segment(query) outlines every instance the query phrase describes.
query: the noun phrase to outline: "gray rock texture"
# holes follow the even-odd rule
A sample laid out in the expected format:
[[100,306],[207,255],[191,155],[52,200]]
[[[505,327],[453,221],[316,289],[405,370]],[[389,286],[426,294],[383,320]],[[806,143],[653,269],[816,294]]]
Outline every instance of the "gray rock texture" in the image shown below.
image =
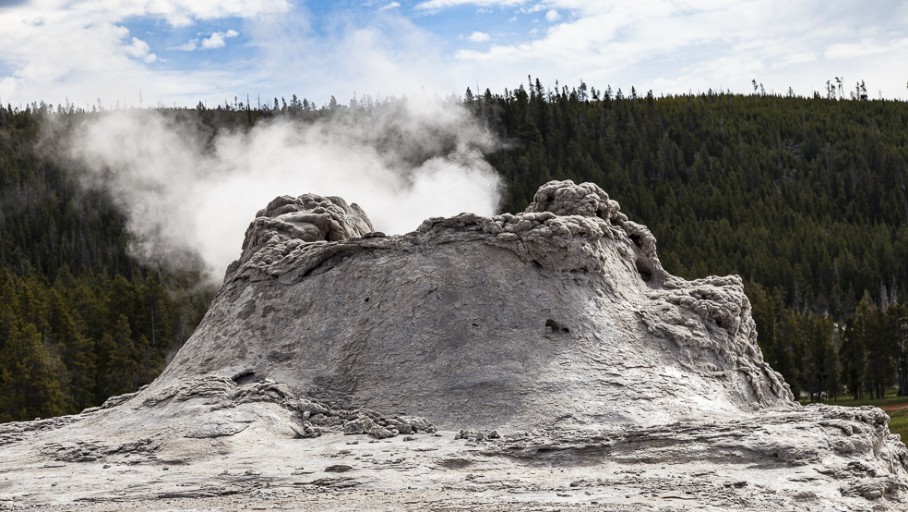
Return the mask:
[[[248,228],[241,259],[232,266],[206,319],[149,392],[153,393],[179,379],[212,374],[227,378],[245,375],[273,379],[302,394],[376,409],[416,411],[442,427],[533,427],[549,425],[654,424],[710,416],[732,417],[744,411],[794,407],[788,386],[761,358],[748,302],[738,277],[710,278],[688,282],[667,275],[655,252],[655,239],[644,226],[630,222],[600,187],[554,181],[542,187],[525,213],[487,218],[470,214],[426,220],[414,233],[392,237],[360,237],[370,228],[360,209],[335,207],[344,201],[306,196],[274,200]],[[344,228],[315,230],[315,224]]]
[[525,213],[484,217],[468,214],[427,220],[412,233],[389,237],[376,233],[361,209],[340,199],[309,195],[278,198],[260,212],[247,231],[240,258],[228,269],[223,286],[199,328],[154,384],[73,417],[0,425],[0,507],[49,510],[246,509],[258,506],[297,510],[379,509],[580,510],[901,510],[908,508],[908,449],[888,430],[888,416],[877,408],[801,407],[781,377],[762,360],[749,305],[739,277],[710,277],[689,282],[670,275],[660,266],[653,234],[621,213],[618,204],[597,186],[564,181],[544,184]]

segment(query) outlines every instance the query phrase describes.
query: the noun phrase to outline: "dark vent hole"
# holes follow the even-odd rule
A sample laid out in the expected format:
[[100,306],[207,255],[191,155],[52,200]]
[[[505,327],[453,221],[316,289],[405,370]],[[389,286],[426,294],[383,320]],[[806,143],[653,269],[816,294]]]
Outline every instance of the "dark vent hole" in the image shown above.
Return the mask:
[[546,330],[555,333],[569,333],[570,329],[566,327],[551,319],[547,319],[545,325]]
[[232,377],[232,379],[237,385],[241,385],[253,382],[255,381],[255,372],[251,370],[247,370],[239,373]]
[[654,275],[648,265],[646,265],[644,261],[640,259],[638,259],[635,261],[637,270],[644,282],[649,283]]

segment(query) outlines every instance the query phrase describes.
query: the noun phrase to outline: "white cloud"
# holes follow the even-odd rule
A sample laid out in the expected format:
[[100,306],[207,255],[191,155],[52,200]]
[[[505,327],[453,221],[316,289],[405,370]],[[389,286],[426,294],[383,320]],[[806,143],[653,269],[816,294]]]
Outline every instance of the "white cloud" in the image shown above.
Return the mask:
[[[248,9],[244,10],[231,1],[191,4],[186,8],[175,2],[152,3],[140,9],[132,2],[105,0],[72,4],[57,0],[58,7],[19,7],[0,11],[0,69],[11,69],[7,76],[0,75],[0,98],[18,105],[40,100],[55,104],[68,100],[88,109],[100,97],[106,105],[137,105],[141,89],[145,105],[194,105],[201,101],[214,106],[236,96],[261,96],[265,103],[294,93],[324,105],[332,94],[345,103],[350,97],[404,95],[432,96],[461,90],[459,65],[443,52],[446,43],[437,35],[418,27],[397,10],[373,11],[359,18],[336,12],[315,31],[312,27],[313,14],[303,9],[265,11],[259,6],[283,3],[247,1]],[[181,44],[165,43],[167,27],[157,27],[158,39],[138,32],[132,34],[124,25],[126,18],[150,11],[158,12],[162,20],[174,24],[180,15],[212,17],[225,12],[244,12],[245,20],[229,20],[244,39],[243,60],[175,69],[174,61],[203,57],[178,56],[170,59],[165,52],[200,50],[230,42],[231,31],[216,35],[206,31]],[[133,45],[133,36],[149,44],[147,59],[156,58],[155,66],[134,55],[142,49]]]
[[430,11],[466,5],[474,5],[480,7],[511,7],[525,4],[528,0],[430,0],[418,3],[415,7],[418,10],[425,10]]
[[781,62],[783,65],[798,64],[802,64],[817,61],[817,54],[812,51],[801,51],[803,52],[792,53],[783,59]]
[[[660,92],[681,93],[700,90],[729,88],[741,92],[747,91],[752,77],[781,92],[792,86],[798,93],[808,95],[829,77],[847,74],[875,85],[890,97],[903,97],[905,77],[890,72],[904,67],[898,58],[908,49],[908,6],[898,2],[881,2],[861,5],[813,0],[795,3],[779,0],[769,2],[701,0],[656,0],[644,3],[606,2],[595,0],[543,0],[524,12],[557,11],[562,21],[543,30],[527,32],[526,38],[507,44],[497,44],[481,51],[464,46],[454,55],[476,75],[503,78],[490,80],[498,88],[513,86],[513,77],[531,67],[544,77],[576,84],[582,79],[601,88],[608,83],[626,88],[636,84],[638,90],[667,87]],[[455,2],[479,5],[485,2]]]
[[320,27],[317,36],[308,16],[298,13],[294,15],[273,16],[254,26],[255,33],[244,32],[259,48],[257,76],[262,90],[276,91],[278,96],[295,93],[324,105],[332,94],[342,101],[356,96],[361,99],[367,95],[377,98],[390,96],[429,97],[448,94],[463,89],[458,77],[463,72],[443,51],[446,42],[437,35],[421,29],[408,19],[393,12],[370,17],[368,24],[341,15]]
[[125,47],[126,52],[133,57],[140,59],[147,63],[152,63],[157,60],[157,56],[150,52],[150,48],[147,42],[133,36],[131,45]]
[[289,0],[149,0],[138,2],[131,0],[74,0],[66,1],[56,0],[54,3],[65,8],[96,14],[104,13],[122,19],[133,16],[152,16],[165,19],[171,26],[180,27],[192,25],[196,20],[212,20],[232,17],[249,18],[265,13],[285,12],[292,8]]
[[[384,0],[368,1],[360,11],[344,7],[317,14],[307,11],[301,0],[150,0],[37,0],[0,9],[0,70],[0,98],[22,104],[38,99],[57,104],[68,97],[82,105],[101,96],[107,102],[135,103],[141,88],[148,103],[195,105],[200,99],[215,104],[237,95],[261,93],[264,98],[297,93],[322,104],[333,94],[343,102],[353,96],[456,94],[479,80],[482,89],[511,89],[531,71],[547,83],[578,84],[581,78],[595,88],[653,89],[655,93],[680,93],[708,88],[747,92],[754,77],[771,89],[809,94],[835,75],[866,82],[871,90],[882,90],[887,97],[905,97],[903,63],[898,59],[908,48],[908,3],[884,0],[862,4],[813,0],[785,1],[655,0],[635,3],[594,0],[428,0],[417,3],[414,11]],[[211,32],[211,26],[226,18],[243,38],[243,60],[177,70],[172,62],[203,57],[203,53],[168,58],[168,52],[222,47],[231,43],[229,30]],[[460,16],[469,5],[483,13],[474,33],[445,29],[448,15]],[[208,25],[189,32],[198,35],[178,47],[165,37],[172,27],[203,23]],[[153,33],[128,31],[132,19],[158,18]],[[496,27],[495,38],[488,37],[489,27]]]
[[894,52],[903,52],[908,46],[908,38],[892,41],[880,41],[880,42],[864,40],[845,43],[833,43],[829,47],[823,54],[826,59],[836,60],[837,59],[850,59],[861,58]]
[[122,0],[37,0],[3,8],[0,13],[0,67],[8,70],[6,76],[0,76],[0,97],[15,104],[41,100],[59,104],[68,98],[83,107],[101,98],[112,104],[119,101],[123,104],[136,103],[139,89],[144,89],[146,98],[176,98],[170,95],[182,89],[188,104],[196,104],[192,99],[199,91],[210,91],[214,82],[224,88],[243,80],[226,69],[222,72],[200,71],[175,72],[148,64],[161,62],[161,52],[148,37],[131,34],[124,24],[129,19],[149,16],[159,18],[174,26],[190,24],[199,21],[238,16],[252,19],[269,13],[284,12],[291,7],[285,0],[153,0],[146,2]]
[[475,31],[470,34],[468,38],[469,41],[476,43],[481,43],[490,41],[491,38],[489,34],[483,32]]
[[223,32],[214,32],[208,37],[201,40],[200,44],[203,49],[215,49],[224,47],[226,44],[226,39],[238,37],[239,33],[233,29]]

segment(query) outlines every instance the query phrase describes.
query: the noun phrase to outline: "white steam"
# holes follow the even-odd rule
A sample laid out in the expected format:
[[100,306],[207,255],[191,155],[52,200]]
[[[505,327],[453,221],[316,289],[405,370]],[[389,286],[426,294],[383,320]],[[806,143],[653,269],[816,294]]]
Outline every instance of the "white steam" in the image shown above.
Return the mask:
[[137,240],[131,248],[136,256],[175,268],[184,265],[179,256],[194,252],[203,258],[212,277],[220,280],[228,264],[239,255],[244,233],[256,212],[277,196],[310,193],[339,196],[361,205],[377,230],[393,235],[414,230],[423,219],[469,211],[484,215],[494,214],[499,198],[499,177],[481,155],[495,147],[494,139],[459,104],[448,102],[416,103],[412,101],[392,101],[366,109],[355,107],[341,109],[312,123],[282,117],[257,124],[249,130],[215,133],[192,116],[144,110],[107,112],[93,117],[71,131],[66,146],[69,157],[82,165],[91,186],[107,188],[128,216],[128,228]]

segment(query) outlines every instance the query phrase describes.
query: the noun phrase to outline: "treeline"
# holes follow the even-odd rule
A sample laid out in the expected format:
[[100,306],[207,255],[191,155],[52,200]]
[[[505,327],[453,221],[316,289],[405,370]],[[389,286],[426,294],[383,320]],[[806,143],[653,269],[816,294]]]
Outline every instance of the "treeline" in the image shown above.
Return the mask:
[[[655,98],[652,94],[562,86],[551,90],[529,77],[527,84],[502,94],[465,92],[464,103],[508,144],[489,158],[508,184],[503,210],[521,211],[540,184],[553,178],[595,182],[621,203],[623,211],[647,224],[658,239],[660,257],[668,271],[688,278],[735,273],[744,277],[752,304],[766,360],[783,373],[797,394],[801,390],[815,397],[869,393],[900,382],[900,393],[908,393],[904,367],[903,308],[898,294],[908,281],[908,102],[866,101],[866,95],[797,97],[791,93],[785,96],[712,93]],[[859,335],[854,325],[866,327]]]
[[67,267],[76,274],[95,274],[104,272],[129,276],[138,265],[127,253],[128,238],[123,215],[104,192],[84,189],[73,173],[43,157],[37,146],[42,139],[41,124],[46,114],[30,109],[22,111],[0,108],[0,267],[21,275],[35,274],[53,279],[58,269]]
[[[132,390],[152,380],[163,368],[164,363],[186,340],[206,310],[212,291],[203,284],[200,271],[164,271],[141,264],[130,256],[126,219],[106,193],[81,187],[74,172],[43,157],[41,121],[48,112],[37,106],[21,110],[0,107],[0,421],[20,420],[77,412],[87,407],[101,404],[107,397]],[[66,116],[90,115],[78,112]]]
[[[121,275],[87,274],[76,277],[64,265],[52,282],[34,273],[15,275],[6,269],[0,270],[0,421],[46,417],[70,413],[101,403],[108,397],[132,391],[154,379],[163,369],[165,360],[174,353],[191,333],[207,306],[207,294],[191,293],[180,284],[164,282],[159,274],[143,276],[136,274],[130,281]],[[182,295],[175,296],[173,291],[182,289]]]
[[[688,278],[733,273],[743,275],[766,359],[785,376],[794,389],[817,398],[878,393],[892,384],[908,394],[904,285],[908,280],[908,103],[889,101],[844,100],[841,94],[812,97],[712,93],[664,97],[581,86],[548,88],[530,78],[525,85],[498,94],[467,91],[462,104],[505,143],[487,157],[506,182],[502,211],[522,211],[539,185],[553,178],[596,182],[621,203],[624,212],[648,225],[659,240],[659,256],[669,271]],[[20,419],[72,411],[102,402],[108,395],[133,389],[155,376],[170,353],[180,346],[203,313],[211,291],[199,288],[200,277],[191,271],[178,276],[140,263],[129,256],[125,218],[105,193],[82,188],[71,169],[40,156],[55,141],[42,132],[41,120],[51,115],[59,126],[74,126],[92,111],[37,103],[22,108],[0,107],[0,364],[0,419]],[[213,138],[219,130],[242,130],[280,115],[304,122],[383,107],[369,98],[320,106],[294,97],[250,104],[249,99],[190,109],[167,109],[167,116],[193,124]]]
[[856,399],[867,397],[881,398],[894,385],[900,396],[908,395],[908,304],[876,304],[869,293],[865,293],[852,313],[837,319],[828,314],[793,310],[759,284],[750,282],[746,289],[752,304],[754,318],[758,328],[760,344],[765,358],[774,368],[782,373],[796,394],[815,401],[833,399],[842,394],[848,394]]

